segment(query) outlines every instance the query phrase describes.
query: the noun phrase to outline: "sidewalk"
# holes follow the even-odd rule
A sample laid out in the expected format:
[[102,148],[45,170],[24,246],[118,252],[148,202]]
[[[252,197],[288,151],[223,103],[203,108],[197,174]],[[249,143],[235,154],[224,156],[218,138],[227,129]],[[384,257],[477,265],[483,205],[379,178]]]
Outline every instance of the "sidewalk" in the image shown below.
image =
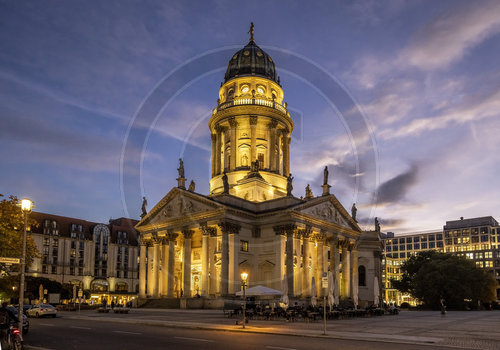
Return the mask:
[[263,320],[250,320],[245,329],[240,325],[235,325],[236,321],[241,319],[224,317],[222,310],[134,309],[128,314],[100,314],[95,311],[82,311],[80,315],[76,312],[60,312],[61,317],[79,319],[89,319],[96,321],[127,323],[136,323],[159,326],[238,332],[248,332],[296,336],[325,337],[339,339],[349,339],[410,344],[448,346],[456,348],[493,350],[500,349],[500,311],[489,311],[449,312],[444,316],[435,311],[404,311],[399,315],[344,319],[327,321],[327,333],[323,336],[323,321],[309,322],[286,322],[282,320],[269,321]]

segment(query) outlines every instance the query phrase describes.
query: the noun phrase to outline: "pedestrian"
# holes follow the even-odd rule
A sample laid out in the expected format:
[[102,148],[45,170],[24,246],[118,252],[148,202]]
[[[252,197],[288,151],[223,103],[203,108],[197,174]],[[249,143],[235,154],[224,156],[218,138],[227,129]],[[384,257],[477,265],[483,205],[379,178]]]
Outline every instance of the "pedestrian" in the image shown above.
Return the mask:
[[112,311],[113,310],[115,305],[114,299],[113,301],[112,299],[111,306]]
[[446,306],[445,299],[441,297],[440,300],[441,314],[444,315],[446,314]]

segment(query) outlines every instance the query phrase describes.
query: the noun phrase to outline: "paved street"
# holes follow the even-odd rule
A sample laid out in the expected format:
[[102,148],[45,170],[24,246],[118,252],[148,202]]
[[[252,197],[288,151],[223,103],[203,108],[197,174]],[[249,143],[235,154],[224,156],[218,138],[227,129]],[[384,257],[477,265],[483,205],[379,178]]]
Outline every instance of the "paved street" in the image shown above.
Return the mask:
[[133,309],[130,314],[101,314],[94,311],[86,311],[81,313],[61,312],[57,319],[31,319],[31,329],[25,340],[27,345],[56,350],[63,349],[133,349],[147,345],[149,349],[164,348],[187,349],[195,348],[224,349],[329,349],[333,347],[345,349],[443,349],[450,346],[468,349],[478,349],[489,350],[500,349],[500,336],[498,329],[500,322],[500,311],[466,312],[449,312],[444,318],[437,312],[403,312],[399,315],[335,320],[329,321],[327,327],[327,339],[322,334],[322,322],[295,322],[289,323],[282,321],[251,320],[246,331],[235,325],[235,319],[224,317],[221,310],[161,310]]
[[[173,328],[157,326],[138,325],[109,322],[94,322],[90,320],[71,320],[62,318],[33,320],[32,329],[26,338],[26,344],[38,347],[57,350],[79,349],[145,349],[204,349],[280,349],[284,350],[301,349],[360,349],[401,349],[401,344],[375,342],[342,340],[338,339],[328,339],[247,333],[241,333]],[[429,349],[425,345],[404,345],[406,350]],[[443,347],[434,347],[434,349],[446,349]]]

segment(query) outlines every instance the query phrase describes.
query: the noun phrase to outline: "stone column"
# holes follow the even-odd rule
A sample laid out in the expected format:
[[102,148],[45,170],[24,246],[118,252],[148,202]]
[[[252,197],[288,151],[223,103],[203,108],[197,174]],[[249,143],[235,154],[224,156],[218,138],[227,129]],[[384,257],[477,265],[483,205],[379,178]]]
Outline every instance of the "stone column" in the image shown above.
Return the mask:
[[211,134],[212,146],[212,154],[211,171],[211,175],[213,178],[216,174],[216,170],[217,162],[216,164],[217,152],[217,135],[215,134]]
[[233,294],[239,291],[239,287],[241,283],[239,273],[239,240],[238,233],[240,232],[231,231],[228,236],[229,244],[229,274],[228,294]]
[[210,251],[209,260],[209,268],[210,272],[209,285],[209,294],[216,295],[219,291],[218,289],[219,285],[217,282],[216,264],[217,242],[217,231],[214,227],[214,232],[210,232],[209,245],[209,253]]
[[153,256],[152,260],[153,264],[153,271],[152,275],[153,279],[152,296],[156,298],[159,297],[159,242],[160,241],[156,240],[153,243]]
[[342,289],[341,295],[345,298],[350,296],[350,272],[351,274],[350,267],[350,253],[349,246],[348,242],[344,242],[342,245]]
[[[235,284],[234,272],[237,267],[233,265],[238,265],[237,259],[238,257],[237,253],[234,247],[234,241],[235,235],[239,233],[241,226],[233,223],[227,222],[222,222],[217,225],[220,227],[222,234],[221,261],[221,283],[220,292],[222,296],[229,295],[229,284],[233,285],[231,289],[234,291],[234,282]],[[231,258],[230,260],[229,239],[231,234],[232,247],[231,252]],[[230,277],[229,264],[231,261],[233,263],[231,275]]]
[[295,296],[294,283],[294,236],[294,232],[296,228],[296,224],[288,224],[274,227],[275,233],[278,234],[286,235],[286,242],[285,249],[286,255],[285,260],[285,264],[288,286],[288,296],[291,298]]
[[289,174],[291,170],[290,167],[290,142],[291,140],[289,136],[287,135],[285,139],[286,141],[286,145],[285,143],[286,149],[286,173]]
[[221,173],[221,150],[222,132],[222,128],[219,124],[215,126],[216,136],[216,143],[214,155],[215,157],[215,175],[217,175]]
[[[358,252],[357,247],[353,245],[351,251],[351,281],[352,285],[351,290],[351,297],[354,297],[354,293],[355,289],[354,284],[356,283],[357,285],[358,281]],[[359,289],[358,292],[359,294]]]
[[230,126],[231,128],[230,132],[231,132],[230,140],[231,148],[231,154],[230,152],[231,157],[229,167],[230,165],[230,170],[232,171],[236,168],[236,164],[237,148],[238,147],[237,143],[237,129],[238,123],[233,117],[229,119]]
[[205,225],[200,226],[202,233],[202,251],[201,258],[202,262],[201,285],[201,295],[205,296],[209,294],[209,236],[211,231],[214,231],[214,228],[205,226]]
[[184,267],[183,296],[187,298],[191,298],[191,239],[194,232],[193,230],[185,229],[182,231],[184,238]]
[[178,234],[171,231],[169,231],[166,237],[169,243],[168,252],[168,278],[167,295],[170,299],[174,297],[174,291],[175,275],[174,277],[175,269],[175,242]]
[[165,238],[163,238],[161,247],[162,253],[162,276],[161,281],[162,279],[161,294],[163,296],[167,296],[168,294],[168,267],[169,249],[168,240]]
[[256,125],[258,120],[258,116],[252,116],[250,117],[251,137],[251,147],[250,162],[254,162],[256,159]]
[[153,258],[154,254],[154,245],[150,244],[147,249],[148,250],[147,279],[147,296],[152,297],[154,294],[154,262]]
[[311,296],[311,276],[309,268],[309,264],[310,260],[309,257],[310,253],[309,234],[305,229],[302,233],[303,244],[304,248],[303,259],[303,268],[302,273],[303,271],[302,282],[302,296]]
[[146,257],[147,251],[146,244],[141,239],[140,246],[140,250],[139,271],[139,297],[144,298],[146,297],[146,284],[147,262]]
[[280,162],[281,148],[280,131],[279,133],[277,129],[275,130],[276,138],[276,154],[275,165],[275,169],[277,173],[283,175],[282,173],[282,169],[280,167]]
[[272,120],[268,125],[269,139],[269,143],[268,147],[269,151],[269,167],[268,167],[270,171],[275,171],[276,160],[275,144],[276,146],[276,132],[277,122],[276,120]]

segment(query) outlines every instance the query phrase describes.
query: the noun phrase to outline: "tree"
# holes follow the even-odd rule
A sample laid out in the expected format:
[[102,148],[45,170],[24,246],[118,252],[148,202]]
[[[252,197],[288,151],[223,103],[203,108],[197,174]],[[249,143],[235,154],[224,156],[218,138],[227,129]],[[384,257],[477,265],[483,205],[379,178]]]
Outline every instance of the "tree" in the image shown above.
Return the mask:
[[482,269],[476,267],[474,262],[463,257],[447,253],[439,253],[435,251],[425,251],[411,257],[401,265],[402,274],[402,280],[391,280],[393,287],[404,293],[408,293],[421,301],[428,307],[439,308],[441,298],[444,298],[448,306],[454,308],[464,308],[470,300],[476,306],[478,301],[489,302],[495,300],[497,283],[493,275]]
[[[14,196],[9,196],[8,200],[4,198],[0,201],[0,257],[4,257],[21,258],[23,245],[24,221],[24,214],[19,205],[19,200]],[[35,243],[31,236],[28,233],[27,237],[26,254],[26,266],[29,266],[32,262],[34,257],[38,257],[39,253]],[[35,220],[28,220],[28,229],[33,225],[37,224]],[[5,271],[5,266],[0,266],[0,271]],[[18,266],[14,265],[13,269],[18,271]],[[1,193],[0,197],[4,197]]]

